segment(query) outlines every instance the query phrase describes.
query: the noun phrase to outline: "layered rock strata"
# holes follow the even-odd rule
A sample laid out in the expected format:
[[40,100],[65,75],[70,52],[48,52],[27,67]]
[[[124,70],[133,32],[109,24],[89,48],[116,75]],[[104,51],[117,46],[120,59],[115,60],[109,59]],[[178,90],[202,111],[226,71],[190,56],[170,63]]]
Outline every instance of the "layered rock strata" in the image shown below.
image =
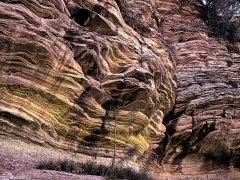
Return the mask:
[[[16,1],[12,0],[2,0],[0,4],[0,54],[0,113],[1,133],[18,136],[35,142],[91,154],[95,152],[103,156],[112,156],[111,152],[116,144],[117,155],[121,156],[124,152],[135,149],[135,154],[140,155],[157,146],[164,137],[165,127],[162,123],[163,118],[174,106],[176,84],[174,63],[169,50],[158,31],[158,16],[150,2],[140,1],[136,3],[132,1],[124,3],[118,1],[76,0],[31,0]],[[132,21],[125,22],[127,18]],[[130,26],[134,22],[134,28]]]
[[52,146],[72,150],[97,156],[103,156],[112,157],[115,146],[118,157],[128,158],[136,155],[140,157],[147,156],[155,172],[180,172],[184,174],[203,172],[240,166],[239,123],[240,113],[239,70],[240,64],[239,44],[232,45],[228,42],[209,36],[207,27],[202,18],[203,5],[192,3],[184,4],[177,0],[147,0],[141,1],[99,0],[34,0],[30,1],[2,0],[0,4],[0,123],[0,133],[10,136],[15,135],[44,145],[48,144]]
[[[213,37],[209,37],[206,24],[201,19],[203,15],[200,11],[204,8],[199,4],[182,4],[177,1],[170,1],[176,5],[170,7],[167,12],[164,8],[166,3],[161,2],[157,5],[159,14],[162,14],[162,33],[165,40],[172,48],[176,63],[177,83],[178,89],[175,107],[171,113],[165,118],[164,122],[167,128],[167,137],[160,147],[165,152],[162,159],[168,170],[174,172],[181,172],[185,174],[200,172],[211,171],[217,169],[239,167],[240,147],[239,139],[240,105],[240,91],[239,87],[240,73],[239,69],[240,63],[239,44],[232,45],[228,42]],[[176,7],[173,12],[172,7]]]

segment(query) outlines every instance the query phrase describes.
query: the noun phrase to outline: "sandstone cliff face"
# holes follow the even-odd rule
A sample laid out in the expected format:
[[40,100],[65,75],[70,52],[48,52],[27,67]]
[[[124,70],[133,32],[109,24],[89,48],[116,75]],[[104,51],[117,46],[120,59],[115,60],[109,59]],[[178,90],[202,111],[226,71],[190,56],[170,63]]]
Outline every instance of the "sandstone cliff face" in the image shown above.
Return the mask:
[[157,168],[163,171],[189,173],[189,167],[193,173],[231,166],[238,167],[240,163],[239,155],[240,151],[239,138],[240,99],[239,84],[239,71],[240,55],[226,42],[221,42],[207,34],[207,27],[201,19],[201,6],[194,4],[183,5],[177,0],[164,1],[160,0],[133,1],[105,0],[100,1],[94,0],[38,0],[28,1],[2,0],[0,4],[0,54],[0,130],[3,134],[19,136],[41,144],[49,144],[53,146],[89,154],[97,152],[98,155],[111,157],[115,141],[118,158],[133,150],[138,157],[144,154],[156,153],[154,157],[149,155],[152,165],[154,160],[158,161]]
[[163,16],[162,29],[163,36],[166,41],[172,48],[176,62],[177,84],[178,88],[176,103],[173,110],[164,121],[167,128],[167,135],[166,144],[162,143],[164,150],[163,162],[172,165],[168,166],[170,171],[179,171],[185,174],[190,173],[209,171],[219,168],[234,167],[239,167],[240,148],[239,139],[240,90],[239,92],[240,62],[239,45],[232,46],[227,42],[222,42],[215,38],[208,36],[206,26],[200,17],[202,16],[200,13],[202,8],[200,4],[179,4],[175,11],[161,11],[158,13],[165,12],[165,16]]
[[[163,118],[172,109],[175,99],[175,91],[176,87],[175,70],[172,58],[159,33],[157,23],[151,16],[154,12],[150,3],[133,3],[123,4],[113,1],[82,1],[78,0],[68,1],[58,0],[44,1],[30,1],[26,0],[20,1],[5,0],[0,2],[1,26],[0,34],[1,48],[0,111],[1,132],[12,134],[40,143],[45,143],[60,147],[91,154],[93,149],[100,155],[112,156],[111,152],[115,140],[119,155],[134,147],[136,154],[141,155],[150,148],[156,146],[164,137],[165,127],[162,123]],[[134,8],[140,8],[140,18],[136,19]],[[125,13],[124,17],[129,20],[129,25],[125,23],[121,13]],[[130,20],[136,24],[133,30]],[[113,135],[116,130],[116,139]]]

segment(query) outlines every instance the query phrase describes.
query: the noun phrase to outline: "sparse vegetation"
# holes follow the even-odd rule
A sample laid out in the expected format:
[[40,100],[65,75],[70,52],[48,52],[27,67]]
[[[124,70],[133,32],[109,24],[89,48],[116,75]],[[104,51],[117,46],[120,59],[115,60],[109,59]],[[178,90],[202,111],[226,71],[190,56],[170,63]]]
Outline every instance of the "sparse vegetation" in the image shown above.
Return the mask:
[[114,166],[113,168],[105,165],[99,164],[95,163],[97,162],[90,161],[84,162],[86,163],[81,162],[77,162],[70,160],[65,159],[67,160],[53,160],[43,161],[39,163],[36,167],[38,169],[42,169],[60,171],[64,171],[70,173],[88,175],[93,175],[102,176],[108,179],[114,180],[115,179],[125,179],[134,180],[132,179],[141,180],[149,180],[153,179],[144,171],[143,172],[139,172],[131,168],[129,168]]
[[240,38],[238,32],[240,29],[240,1],[238,0],[227,0],[229,1],[223,0],[208,0],[206,1],[207,13],[207,19],[209,27],[210,27],[216,36],[221,37],[230,41],[231,43],[235,43],[240,40]]
[[201,3],[205,8],[204,12],[204,17],[203,15],[205,21],[209,27],[211,34],[219,38],[224,38],[222,39],[228,40],[233,44],[240,41],[240,0],[181,0],[182,3],[197,2]]

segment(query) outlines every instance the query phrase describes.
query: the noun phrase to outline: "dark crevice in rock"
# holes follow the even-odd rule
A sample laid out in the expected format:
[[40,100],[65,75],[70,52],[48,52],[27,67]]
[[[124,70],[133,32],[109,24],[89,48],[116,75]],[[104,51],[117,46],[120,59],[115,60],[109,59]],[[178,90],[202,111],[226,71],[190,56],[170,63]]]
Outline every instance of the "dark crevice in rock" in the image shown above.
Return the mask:
[[[171,121],[175,119],[181,115],[185,112],[186,108],[181,111],[176,113],[175,110],[175,105],[172,110],[163,118],[163,124],[166,125]],[[175,104],[177,103],[176,101]]]
[[152,16],[156,23],[159,29],[161,26],[161,22],[160,18],[155,14],[157,13],[153,13]]
[[115,0],[118,5],[120,5],[120,0]]
[[230,67],[233,65],[233,61],[228,60],[227,62],[227,66]]
[[74,14],[73,14],[71,18],[78,24],[82,26],[86,26],[89,25],[89,24],[92,19],[91,14],[93,13],[89,10],[85,9],[81,9],[79,10]]
[[158,163],[162,163],[163,157],[164,159],[166,147],[170,139],[170,136],[167,129],[164,139],[159,143],[159,146],[153,151],[158,155],[158,159],[157,161]]
[[98,142],[102,139],[102,137],[95,134],[91,134],[89,135],[84,137],[83,139],[87,142],[88,142],[89,146],[91,143],[93,145]]
[[237,161],[234,162],[234,167],[236,168],[240,168],[240,156]]
[[123,105],[123,101],[118,99],[112,99],[107,101],[101,106],[105,109],[108,110],[121,109],[119,108]]
[[229,81],[228,84],[229,84],[234,88],[238,88],[238,84],[239,85],[237,81]]
[[[175,108],[173,106],[173,108],[164,118],[162,123],[165,125],[166,129],[165,137],[164,138],[159,144],[159,145],[154,151],[158,156],[158,163],[161,163],[165,155],[165,153],[166,147],[171,137],[175,132],[176,131],[175,128],[176,123],[174,121],[178,120],[177,119],[175,114],[174,116],[174,112]],[[185,111],[183,111],[178,114],[181,114]]]
[[122,12],[122,2],[119,0],[115,0],[115,1],[117,4],[121,12]]
[[4,119],[8,120],[15,125],[20,126],[18,127],[22,127],[24,125],[28,126],[29,124],[29,122],[21,117],[14,115],[8,112],[0,112],[0,118],[4,118]]
[[67,41],[72,42],[74,41],[74,37],[72,36],[65,36],[67,35],[63,36],[63,39]]

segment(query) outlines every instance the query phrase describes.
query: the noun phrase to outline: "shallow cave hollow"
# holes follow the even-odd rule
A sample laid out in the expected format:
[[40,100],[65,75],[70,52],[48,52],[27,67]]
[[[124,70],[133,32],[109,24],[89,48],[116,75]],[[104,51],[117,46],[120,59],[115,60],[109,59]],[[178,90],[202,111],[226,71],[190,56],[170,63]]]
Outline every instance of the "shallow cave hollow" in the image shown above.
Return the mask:
[[72,15],[72,19],[77,23],[82,26],[85,26],[85,24],[90,18],[91,20],[91,11],[87,9],[79,9],[76,13]]

